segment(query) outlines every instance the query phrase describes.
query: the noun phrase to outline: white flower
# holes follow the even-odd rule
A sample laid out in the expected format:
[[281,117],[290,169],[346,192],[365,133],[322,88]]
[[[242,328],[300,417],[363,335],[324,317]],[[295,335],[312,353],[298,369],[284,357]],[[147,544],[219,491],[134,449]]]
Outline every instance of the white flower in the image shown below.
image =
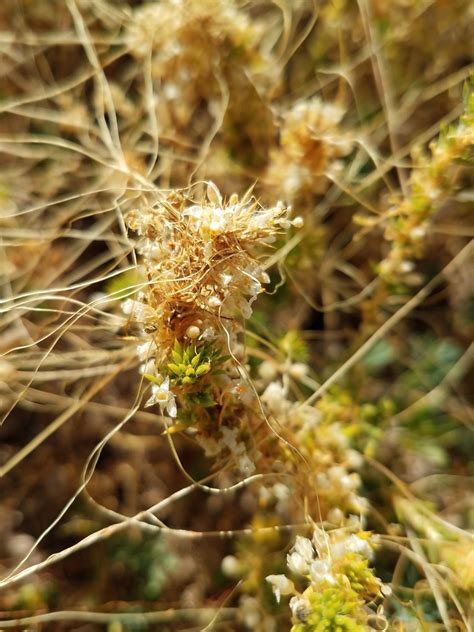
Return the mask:
[[233,207],[223,208],[219,205],[210,207],[208,206],[193,205],[186,210],[184,214],[190,218],[189,222],[192,229],[198,232],[203,238],[208,239],[212,237],[232,230],[234,221],[233,212]]
[[242,297],[238,297],[235,301],[235,305],[245,319],[249,319],[252,314],[252,310],[251,305],[255,299],[255,298],[246,299]]
[[334,507],[328,512],[327,517],[328,521],[333,524],[339,526],[343,525],[344,519],[344,514],[341,509],[337,507]]
[[331,553],[334,558],[338,558],[342,557],[348,553],[355,553],[363,556],[370,560],[373,558],[373,550],[367,540],[361,538],[354,534],[334,544],[331,549]]
[[348,503],[353,511],[357,512],[361,514],[367,513],[369,506],[369,502],[367,498],[359,496],[351,492],[348,497]]
[[311,606],[309,600],[304,597],[294,596],[290,600],[289,605],[292,613],[298,620],[302,622],[306,622],[308,616],[311,612]]
[[207,301],[208,305],[211,307],[217,307],[221,306],[222,302],[217,296],[210,296]]
[[278,382],[274,381],[269,384],[261,396],[261,400],[267,405],[271,413],[278,414],[285,413],[290,404],[286,398],[286,389]]
[[315,479],[317,488],[321,491],[321,490],[325,490],[329,488],[330,487],[330,483],[327,475],[324,471],[320,473],[316,474]]
[[163,257],[164,251],[161,244],[157,244],[156,242],[146,239],[141,246],[139,250],[141,255],[147,259],[155,259],[157,260]]
[[269,575],[264,579],[272,585],[272,589],[279,604],[281,595],[286,595],[295,592],[295,588],[293,582],[284,575]]
[[239,577],[242,571],[242,565],[236,557],[232,555],[228,555],[224,557],[221,563],[221,569],[224,574],[228,577],[235,578]]
[[287,555],[287,565],[290,571],[296,574],[303,575],[307,575],[309,571],[309,562],[298,552],[295,551]]
[[137,345],[137,355],[140,360],[144,362],[150,359],[156,352],[156,346],[153,340]]
[[399,267],[400,271],[403,273],[407,274],[414,271],[415,267],[416,267],[414,262],[407,260],[405,260],[400,262]]
[[256,626],[260,623],[261,619],[260,608],[259,603],[256,598],[246,595],[242,595],[239,602],[239,610],[242,617],[243,623],[250,629],[256,629]]
[[309,563],[313,560],[314,556],[314,550],[311,541],[307,538],[297,535],[296,538],[295,544],[293,547],[292,551],[296,552],[303,557],[303,559]]
[[137,302],[132,300],[133,299],[128,299],[124,301],[123,301],[121,305],[122,310],[125,315],[129,315],[133,311],[134,307]]
[[278,372],[275,363],[270,361],[266,360],[259,365],[258,371],[259,375],[265,380],[271,380],[275,378]]
[[315,552],[311,542],[309,539],[301,536],[296,536],[296,541],[291,551],[287,556],[287,564],[289,569],[296,574],[307,575],[309,571],[309,567],[314,558]]
[[216,332],[214,328],[210,326],[209,326],[205,328],[200,337],[201,340],[207,341],[211,341],[215,339],[216,337]]
[[158,404],[163,415],[164,409],[170,417],[176,417],[177,413],[177,408],[174,394],[169,389],[169,379],[167,376],[160,385],[156,384],[152,384],[152,395],[146,403],[146,407]]
[[295,363],[290,366],[289,371],[290,376],[294,378],[295,379],[302,379],[307,375],[309,367],[306,364],[302,363]]
[[314,560],[310,566],[309,572],[312,580],[315,583],[320,583],[325,581],[330,584],[334,584],[335,580],[333,576],[330,571],[330,563],[326,560]]
[[330,467],[327,471],[327,473],[330,479],[334,480],[338,480],[340,481],[342,480],[344,476],[348,476],[346,471],[342,466],[338,465]]
[[360,477],[355,472],[351,474],[346,474],[340,478],[339,483],[343,490],[347,493],[351,492],[359,487],[360,483]]
[[132,299],[128,299],[122,302],[121,307],[123,313],[128,316],[130,315],[135,321],[142,322],[149,318],[153,318],[154,312],[150,306],[138,301]]
[[327,551],[328,543],[328,537],[325,531],[319,527],[315,527],[313,534],[312,541],[313,545],[318,553],[320,557]]
[[239,459],[239,468],[242,473],[246,476],[252,475],[256,468],[255,464],[250,459],[247,454],[243,454]]
[[186,336],[191,339],[195,339],[198,338],[201,333],[201,332],[200,328],[195,325],[190,325],[186,330]]
[[362,466],[364,461],[361,453],[353,449],[349,449],[346,453],[346,459],[348,466],[352,469],[358,469]]
[[290,495],[290,490],[288,486],[282,483],[277,483],[273,485],[273,493],[275,497],[279,500],[286,500]]
[[153,375],[155,373],[156,365],[155,367],[155,362],[153,359],[149,359],[148,361],[143,363],[139,368],[139,373],[143,375],[144,374],[149,374]]
[[[363,530],[365,526],[366,520],[364,516],[357,515],[353,514],[349,514],[345,520],[345,527],[350,530],[355,532]],[[372,541],[374,538],[372,535]]]

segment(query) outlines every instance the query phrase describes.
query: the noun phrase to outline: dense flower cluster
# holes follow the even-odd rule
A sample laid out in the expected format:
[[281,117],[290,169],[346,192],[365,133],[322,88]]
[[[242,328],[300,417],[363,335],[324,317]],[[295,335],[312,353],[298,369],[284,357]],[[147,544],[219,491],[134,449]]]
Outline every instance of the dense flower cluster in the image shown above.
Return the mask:
[[240,200],[236,194],[224,201],[215,185],[209,183],[202,197],[192,197],[189,192],[173,191],[163,200],[150,207],[130,212],[127,217],[128,227],[137,234],[136,250],[140,258],[140,272],[145,282],[135,298],[123,301],[122,310],[138,328],[137,354],[141,362],[140,371],[151,384],[151,395],[146,403],[147,407],[157,405],[162,415],[176,420],[174,430],[192,426],[199,431],[198,439],[209,456],[227,452],[235,458],[241,472],[249,475],[256,468],[249,456],[244,436],[248,427],[257,420],[255,394],[246,383],[245,372],[239,367],[242,351],[240,339],[243,329],[243,321],[251,315],[253,303],[269,279],[259,251],[269,248],[278,233],[292,225],[301,225],[301,219],[289,220],[289,209],[280,203],[269,209],[263,209],[249,193]]
[[232,63],[251,69],[258,69],[264,59],[259,49],[263,28],[259,21],[251,20],[248,15],[238,9],[234,1],[222,0],[166,0],[162,2],[145,3],[133,12],[127,35],[127,42],[132,53],[140,59],[152,57],[152,78],[161,83],[160,99],[157,104],[158,118],[161,124],[167,127],[162,131],[168,134],[172,130],[181,130],[187,126],[203,98],[208,103],[211,111],[215,113],[222,95],[222,80],[227,77]]
[[297,590],[294,583],[285,575],[271,575],[266,578],[271,585],[277,600],[283,595],[291,595],[290,606],[293,616],[292,632],[321,632],[333,630],[363,631],[367,629],[367,621],[371,612],[368,606],[380,595],[389,591],[374,575],[368,565],[373,556],[373,546],[369,533],[363,532],[353,533],[349,535],[338,531],[328,533],[316,527],[312,540],[297,535],[295,544],[287,557],[287,567],[300,583],[303,577],[307,585],[302,592]]
[[416,267],[415,263],[425,253],[430,233],[443,206],[448,200],[456,197],[457,189],[462,179],[464,164],[474,161],[474,92],[466,85],[465,96],[465,111],[456,124],[445,128],[437,139],[430,144],[430,156],[419,148],[413,152],[414,167],[410,179],[410,195],[396,200],[388,212],[385,231],[385,237],[390,246],[389,255],[379,264],[380,276],[390,282],[403,281],[416,284],[420,279],[419,275],[414,274]]
[[[235,556],[226,558],[223,564],[223,571],[233,577],[241,577],[243,581],[241,605],[242,617],[258,623],[257,629],[265,629],[266,612],[256,609],[246,612],[261,591],[259,584],[265,576],[272,585],[279,603],[281,595],[293,595],[290,605],[295,622],[317,623],[332,620],[331,609],[334,604],[334,615],[336,623],[343,614],[344,629],[364,630],[368,614],[365,607],[381,592],[381,583],[367,564],[373,557],[374,541],[368,532],[361,531],[369,505],[366,498],[360,495],[360,477],[355,470],[361,465],[361,455],[350,447],[345,430],[350,402],[343,407],[332,402],[332,397],[323,398],[316,407],[291,401],[288,386],[288,379],[304,379],[309,369],[302,371],[302,362],[278,367],[283,374],[283,381],[272,379],[276,375],[270,369],[270,361],[260,364],[261,380],[258,384],[261,403],[270,422],[276,424],[293,444],[298,446],[298,454],[294,457],[284,446],[280,446],[279,470],[287,476],[273,485],[262,485],[259,490],[259,504],[263,511],[260,519],[271,516],[272,524],[283,524],[298,511],[298,498],[303,494],[309,506],[335,528],[329,532],[316,528],[312,541],[299,535],[287,558],[288,569],[292,574],[306,578],[311,584],[302,591],[296,589],[301,582],[282,575],[272,574],[272,566],[263,562],[256,568],[254,546],[261,552],[264,548],[269,559],[278,542],[271,536],[261,537],[241,548]],[[320,628],[307,627],[300,630],[312,630]],[[320,604],[322,591],[326,593]]]
[[263,290],[263,285],[270,280],[261,260],[256,258],[255,247],[271,243],[277,233],[289,226],[288,211],[282,203],[270,209],[264,209],[249,195],[240,200],[235,194],[225,202],[214,185],[209,184],[206,194],[198,201],[190,199],[184,192],[173,192],[163,201],[152,207],[130,212],[127,217],[128,227],[138,235],[136,249],[141,258],[142,273],[147,283],[136,299],[124,302],[123,310],[142,325],[143,332],[151,345],[147,349],[160,365],[175,341],[211,341],[222,335],[224,324],[234,333],[235,318],[250,316],[252,303]]
[[267,175],[268,181],[281,187],[281,193],[285,198],[293,201],[311,194],[319,194],[324,192],[330,184],[328,176],[331,172],[338,173],[341,168],[340,158],[346,156],[352,151],[353,141],[341,131],[340,124],[345,112],[343,108],[335,104],[324,103],[318,97],[310,100],[299,102],[281,116],[283,120],[280,132],[280,146],[272,153],[272,161]]

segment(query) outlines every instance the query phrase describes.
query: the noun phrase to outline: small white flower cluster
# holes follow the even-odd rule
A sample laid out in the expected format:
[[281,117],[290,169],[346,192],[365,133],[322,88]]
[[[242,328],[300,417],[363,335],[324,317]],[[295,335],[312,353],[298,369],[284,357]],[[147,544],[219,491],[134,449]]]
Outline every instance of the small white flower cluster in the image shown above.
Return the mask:
[[[239,43],[246,41],[255,46],[258,32],[246,14],[237,10],[232,0],[164,0],[160,3],[149,2],[142,5],[132,13],[128,34],[128,39],[132,52],[141,57],[149,53],[151,48],[154,52],[155,72],[170,79],[176,76],[177,68],[187,75],[188,81],[192,78],[197,79],[199,74],[211,67],[211,62],[206,55],[197,55],[193,45],[196,39],[207,38],[208,47],[216,48],[224,38],[223,32]],[[195,64],[191,63],[194,56]]]
[[[355,513],[362,517],[367,513],[369,506],[368,500],[356,493],[361,483],[360,475],[352,470],[357,470],[362,464],[363,460],[359,452],[349,448],[348,439],[340,422],[324,423],[324,417],[320,410],[312,406],[293,404],[287,411],[286,421],[294,430],[295,436],[301,445],[313,445],[312,450],[308,453],[307,458],[314,463],[314,477],[312,483],[316,492],[323,497],[332,514],[332,518],[327,517],[332,523],[338,526],[344,522],[345,513]],[[333,509],[344,509],[341,513],[342,517]]]
[[308,365],[300,362],[292,363],[291,364],[286,362],[280,364],[275,361],[265,360],[259,365],[258,373],[264,382],[269,382],[275,379],[279,373],[286,374],[296,380],[301,380],[305,378],[309,371]]
[[[212,283],[206,283],[201,289],[201,308],[230,317],[238,310],[247,320],[252,314],[251,305],[263,290],[263,284],[269,283],[270,278],[260,263],[250,256],[249,248],[255,243],[273,240],[275,233],[287,228],[292,224],[299,224],[300,217],[290,222],[288,218],[289,209],[281,203],[270,209],[260,209],[254,200],[244,198],[241,202],[234,193],[226,204],[213,183],[208,183],[206,203],[195,204],[187,208],[183,214],[187,221],[187,230],[196,242],[202,242],[202,259],[215,268],[223,249],[236,246],[240,253],[226,258],[218,268],[218,273],[213,276]],[[247,256],[241,257],[243,249],[247,251]]]
[[270,575],[265,578],[271,585],[277,601],[279,603],[282,595],[286,595],[293,594],[296,590],[293,582],[284,575],[280,574],[281,575]]
[[293,200],[303,193],[322,193],[327,189],[329,182],[327,175],[341,171],[342,165],[338,158],[346,156],[352,151],[353,141],[340,131],[339,125],[344,115],[344,109],[336,105],[324,103],[317,97],[310,100],[298,103],[283,115],[283,123],[280,135],[280,148],[274,152],[268,178],[270,182],[278,183],[286,199]]
[[280,421],[287,415],[293,404],[288,399],[288,394],[287,389],[280,382],[274,381],[269,383],[260,397],[261,402],[265,405],[267,410],[272,414],[278,417]]
[[[334,586],[342,581],[338,565],[341,560],[349,554],[355,554],[362,559],[373,560],[373,549],[368,539],[355,534],[346,535],[334,532],[328,533],[321,529],[315,528],[312,540],[301,536],[296,536],[295,544],[287,556],[287,566],[292,573],[306,579],[314,590],[319,591],[325,587]],[[304,620],[304,614],[310,610],[310,604],[304,593],[300,594],[296,589],[294,583],[284,575],[270,575],[265,578],[271,585],[276,598],[279,603],[281,595],[293,595],[290,601],[290,607],[294,616]],[[375,585],[382,585],[374,576]]]
[[146,341],[142,343],[137,346],[137,353],[138,357],[142,363],[140,366],[140,373],[143,374],[147,373],[148,374],[155,375],[156,371],[155,363],[154,359],[156,355],[157,351],[155,340],[151,339]]
[[[123,301],[122,311],[139,326],[137,354],[141,362],[140,371],[153,385],[146,406],[159,405],[162,414],[174,418],[178,415],[177,398],[193,381],[175,383],[167,371],[176,343],[184,349],[210,345],[217,358],[228,355],[243,361],[246,355],[239,338],[242,331],[241,317],[248,319],[252,312],[252,304],[270,279],[261,260],[256,258],[262,246],[292,224],[301,225],[299,217],[292,221],[288,218],[290,210],[281,203],[270,209],[262,208],[249,192],[241,199],[234,194],[226,201],[212,181],[205,186],[198,185],[190,190],[169,192],[154,205],[130,211],[126,217],[127,226],[138,236],[135,248],[140,257],[141,276],[148,281],[135,298]],[[247,476],[253,473],[255,465],[244,443],[237,440],[237,430],[223,422],[221,435],[213,436],[211,441],[203,432],[204,447],[209,454],[229,450],[236,459],[241,472]],[[230,362],[221,366],[223,372],[213,385],[238,405],[250,408],[255,402],[255,393],[246,384],[246,373]],[[286,398],[278,383],[269,384],[263,399],[268,401],[268,409],[277,413],[277,400],[286,408]]]
[[[348,471],[360,466],[362,460],[358,452],[348,449],[348,442],[339,423],[336,422],[322,427],[321,422],[322,416],[319,410],[314,407],[290,402],[288,398],[288,388],[277,380],[269,382],[260,397],[260,401],[264,406],[266,411],[277,418],[282,425],[290,425],[295,429],[295,433],[304,445],[311,436],[317,453],[316,460],[321,470],[316,472],[314,479],[316,491],[337,504],[349,511],[354,512],[362,516],[368,512],[368,500],[356,493],[361,483],[359,473]],[[267,369],[273,369],[274,365],[267,362],[263,373],[267,375]],[[337,525],[341,522],[338,518]]]
[[212,183],[209,182],[208,195],[212,204],[200,205],[196,204],[189,207],[185,212],[185,216],[189,218],[189,227],[203,239],[210,239],[220,235],[232,233],[239,229],[241,239],[253,239],[263,230],[273,225],[286,229],[295,223],[301,223],[298,219],[291,221],[287,219],[285,206],[280,202],[273,208],[262,210],[255,212],[257,208],[255,202],[239,202],[238,196],[234,194],[229,198],[229,203],[225,205],[220,194]]
[[331,554],[333,558],[342,558],[348,553],[355,553],[372,561],[374,554],[373,549],[367,539],[362,538],[355,534],[352,534],[342,539],[334,542],[331,548]]
[[[130,12],[129,24],[125,35],[130,53],[139,59],[151,57],[152,79],[160,84],[160,97],[156,102],[157,118],[161,126],[170,134],[172,129],[186,129],[187,138],[193,131],[187,127],[195,110],[203,99],[208,102],[210,112],[220,98],[218,76],[228,74],[229,56],[249,73],[258,69],[266,56],[260,45],[262,32],[265,26],[262,20],[253,19],[245,12],[240,10],[234,0],[162,0],[158,2],[147,2]],[[239,49],[238,61],[231,52]]]
[[329,467],[326,471],[316,474],[316,487],[318,491],[324,494],[328,494],[332,497],[338,498],[340,503],[354,512],[361,514],[365,514],[368,509],[368,502],[366,498],[357,495],[356,491],[360,486],[361,482],[359,474],[355,472],[348,473],[347,468],[340,464]]
[[[142,338],[146,338],[144,342],[139,343],[136,348],[136,353],[141,363],[139,367],[139,373],[143,375],[147,375],[154,378],[151,388],[151,395],[145,404],[145,408],[157,404],[160,409],[161,415],[167,415],[172,418],[177,417],[177,408],[175,395],[170,389],[169,377],[164,377],[158,373],[155,359],[157,352],[157,348],[154,340],[141,331]],[[122,302],[121,308],[123,313],[137,321],[143,326],[154,318],[155,314],[151,307],[143,302],[144,294],[138,295],[142,300],[136,300],[128,299]]]
[[291,421],[296,430],[296,435],[303,440],[306,435],[315,436],[318,431],[322,418],[321,412],[313,406],[302,404],[295,404],[291,411]]
[[298,103],[287,113],[281,135],[282,144],[288,147],[290,153],[299,161],[304,157],[304,147],[308,146],[308,140],[313,141],[316,146],[322,145],[323,159],[320,166],[324,166],[328,160],[347,155],[352,150],[353,142],[341,133],[338,127],[345,113],[344,109],[334,104],[324,103],[317,97],[310,100]]
[[160,319],[165,306],[172,302],[175,312],[177,307],[189,313],[192,307],[200,324],[189,324],[199,329],[198,336],[214,336],[217,324],[215,320],[223,317],[233,319],[237,313],[248,319],[252,312],[251,306],[270,279],[261,262],[253,256],[253,249],[259,248],[293,223],[300,225],[300,217],[292,221],[288,219],[290,209],[279,203],[271,209],[263,209],[249,194],[241,200],[234,193],[226,203],[213,183],[208,183],[205,196],[198,203],[178,192],[171,193],[169,201],[140,211],[132,211],[127,218],[129,227],[137,233],[139,240],[136,247],[142,259],[144,276],[153,286],[139,300],[126,305],[125,309],[134,314],[135,319],[142,322],[150,318]]
[[[154,379],[151,388],[151,395],[145,404],[146,408],[154,405],[158,405],[160,409],[161,415],[166,415],[174,419],[177,415],[177,409],[176,398],[174,394],[170,389],[170,383],[168,375],[165,377],[158,373],[155,359],[157,352],[157,347],[155,342],[152,338],[148,338],[143,342],[137,345],[136,350],[137,355],[141,363],[139,367],[139,373],[143,375],[147,375]],[[154,312],[147,304],[137,300],[128,299],[123,302],[121,307],[124,314],[134,318],[139,322],[145,323],[153,318]],[[142,337],[147,335],[142,331]]]
[[[328,500],[329,507],[341,507],[345,510],[363,516],[368,512],[368,500],[356,493],[361,483],[359,473],[349,471],[359,467],[362,460],[359,453],[349,448],[347,439],[339,422],[321,425],[322,417],[321,412],[315,407],[288,401],[288,386],[283,382],[275,380],[268,383],[260,396],[260,400],[268,414],[273,415],[283,426],[291,426],[303,446],[310,441],[314,444],[314,449],[308,457],[315,462],[314,489]],[[265,361],[261,374],[273,376],[275,365]],[[334,524],[338,526],[344,522],[344,512],[340,512],[343,518],[333,511]]]
[[259,503],[262,507],[266,506],[270,503],[274,503],[276,512],[280,516],[286,516],[289,512],[290,503],[292,492],[289,486],[283,483],[279,482],[271,486],[262,485],[259,490]]

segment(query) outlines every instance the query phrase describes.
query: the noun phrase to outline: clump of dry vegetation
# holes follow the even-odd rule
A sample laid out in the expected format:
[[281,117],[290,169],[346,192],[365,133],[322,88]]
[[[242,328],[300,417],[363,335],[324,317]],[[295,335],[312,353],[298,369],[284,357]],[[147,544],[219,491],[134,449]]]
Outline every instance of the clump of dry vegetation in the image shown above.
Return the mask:
[[50,0],[7,0],[0,8],[0,415],[0,629],[97,631],[194,630],[324,632],[472,630],[474,580],[472,483],[473,419],[471,401],[473,313],[472,182],[474,135],[474,85],[470,36],[474,8],[465,0],[297,0],[242,2],[235,0]]

